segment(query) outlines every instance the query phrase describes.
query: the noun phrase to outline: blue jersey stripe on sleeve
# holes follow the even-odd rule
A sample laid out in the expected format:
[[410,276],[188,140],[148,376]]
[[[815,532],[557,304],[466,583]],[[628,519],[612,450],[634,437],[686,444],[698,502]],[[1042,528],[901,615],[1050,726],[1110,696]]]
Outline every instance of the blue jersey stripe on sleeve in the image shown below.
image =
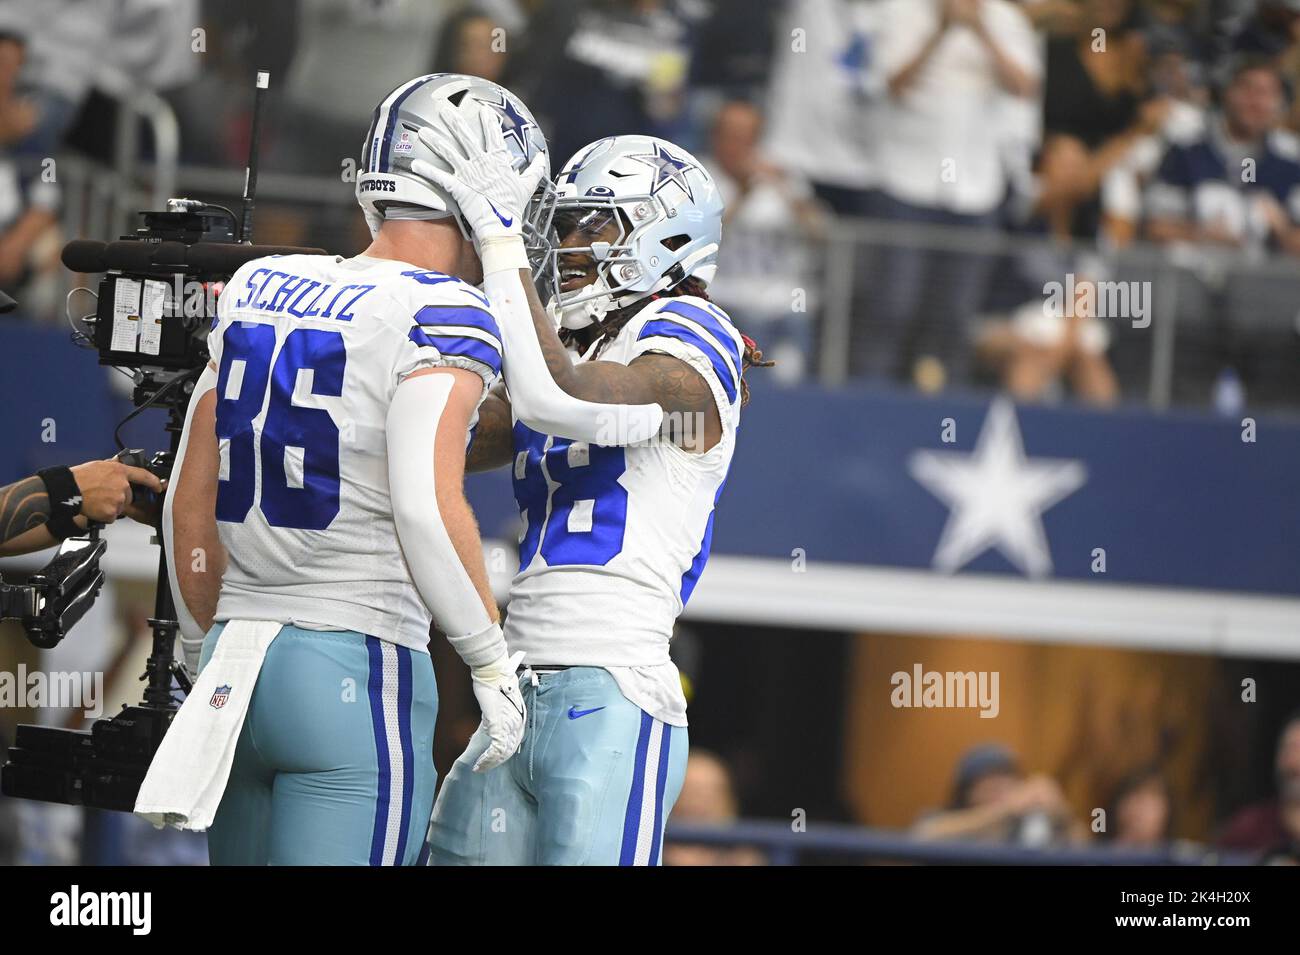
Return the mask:
[[726,484],[725,478],[720,484],[715,495],[714,504],[715,509],[710,512],[700,548],[687,571],[682,576],[680,596],[684,608],[690,598],[710,555],[716,509]]
[[444,306],[436,305],[428,305],[421,308],[415,315],[415,321],[421,325],[460,325],[473,327],[489,333],[499,340],[501,336],[498,324],[490,312],[473,306],[455,305]]
[[660,308],[659,313],[672,313],[691,320],[706,330],[716,338],[732,362],[733,368],[740,369],[741,355],[733,337],[714,314],[692,304],[676,300],[669,300]]
[[409,338],[418,345],[427,345],[435,348],[443,355],[474,359],[488,366],[496,375],[501,372],[502,360],[500,350],[492,345],[480,339],[462,336],[431,335],[420,328],[411,328]]
[[678,340],[693,346],[708,357],[719,380],[730,401],[735,402],[738,390],[737,376],[733,368],[715,346],[688,328],[670,320],[646,322],[638,336],[638,340],[654,337],[666,337]]

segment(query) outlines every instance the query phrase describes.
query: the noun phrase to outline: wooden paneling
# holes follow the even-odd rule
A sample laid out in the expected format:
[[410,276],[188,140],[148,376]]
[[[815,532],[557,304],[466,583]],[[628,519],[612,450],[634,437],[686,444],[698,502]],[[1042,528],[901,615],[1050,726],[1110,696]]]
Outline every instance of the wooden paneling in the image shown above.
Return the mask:
[[[992,741],[1005,743],[1019,755],[1028,771],[1050,773],[1061,783],[1081,819],[1087,821],[1093,808],[1106,806],[1116,781],[1140,765],[1162,757],[1175,795],[1177,835],[1203,838],[1210,823],[1211,795],[1203,785],[1216,662],[1209,657],[960,638],[864,635],[856,638],[849,676],[852,682],[847,704],[845,798],[864,824],[905,828],[922,812],[945,804],[950,797],[953,768],[969,746]],[[917,662],[927,671],[996,671],[999,675],[999,712],[995,718],[981,718],[978,709],[905,709],[891,705],[892,673],[911,672]]]

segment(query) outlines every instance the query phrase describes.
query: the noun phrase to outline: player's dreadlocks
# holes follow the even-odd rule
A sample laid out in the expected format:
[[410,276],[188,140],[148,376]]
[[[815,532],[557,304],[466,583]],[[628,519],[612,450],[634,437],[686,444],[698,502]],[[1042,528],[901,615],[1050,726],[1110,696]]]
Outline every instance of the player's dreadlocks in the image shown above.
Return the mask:
[[[596,342],[596,348],[591,356],[594,361],[617,334],[644,306],[645,302],[637,302],[630,306],[613,312],[602,322],[579,331],[560,329],[560,339],[567,345],[574,342],[584,351]],[[762,351],[754,340],[742,333],[744,348],[741,372],[741,398],[742,406],[748,403],[750,394],[744,371],[751,367],[772,367],[776,362],[764,359]],[[694,276],[689,276],[669,290],[650,296],[650,301],[669,297],[692,296],[711,301],[707,294],[705,284]]]

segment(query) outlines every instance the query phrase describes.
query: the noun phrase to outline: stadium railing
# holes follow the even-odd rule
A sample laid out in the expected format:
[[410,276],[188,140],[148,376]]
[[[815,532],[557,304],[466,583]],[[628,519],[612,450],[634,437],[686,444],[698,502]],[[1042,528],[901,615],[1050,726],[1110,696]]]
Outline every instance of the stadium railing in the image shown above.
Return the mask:
[[[175,196],[180,153],[179,123],[171,106],[158,94],[134,86],[124,74],[104,65],[95,79],[96,88],[117,105],[111,165],[66,150],[57,157],[57,180],[61,190],[60,220],[64,237],[113,240],[138,226],[135,213],[141,210],[163,209],[167,199]],[[75,276],[60,267],[58,273],[59,303],[74,285]],[[152,148],[151,159],[146,165],[139,160],[143,133]]]
[[1247,854],[1222,852],[1193,843],[1173,842],[1154,850],[1138,850],[1110,847],[1051,847],[1037,848],[991,843],[921,840],[897,831],[829,823],[811,824],[796,832],[788,822],[752,820],[723,825],[676,822],[669,823],[665,837],[668,844],[733,848],[746,847],[760,851],[769,865],[797,865],[808,856],[839,863],[858,862],[864,860],[918,864],[1141,866],[1253,865],[1255,859]]
[[[1263,377],[1289,374],[1280,359],[1300,356],[1295,302],[1300,298],[1300,264],[1293,258],[1256,249],[1238,250],[1186,245],[1166,246],[1140,242],[1116,249],[1095,243],[928,224],[842,218],[833,222],[825,239],[821,330],[817,363],[821,380],[839,385],[850,378],[850,352],[855,336],[867,336],[874,346],[891,344],[873,316],[872,290],[889,264],[879,253],[904,248],[931,253],[961,254],[985,260],[986,275],[981,297],[968,303],[962,315],[938,317],[950,334],[963,337],[971,349],[981,319],[1006,319],[1017,305],[1045,303],[1047,281],[1065,282],[1067,271],[1117,285],[1141,284],[1150,323],[1138,327],[1134,315],[1100,316],[1111,335],[1110,358],[1126,394],[1156,409],[1199,403],[1224,364],[1252,363]],[[1298,397],[1283,389],[1288,406]]]

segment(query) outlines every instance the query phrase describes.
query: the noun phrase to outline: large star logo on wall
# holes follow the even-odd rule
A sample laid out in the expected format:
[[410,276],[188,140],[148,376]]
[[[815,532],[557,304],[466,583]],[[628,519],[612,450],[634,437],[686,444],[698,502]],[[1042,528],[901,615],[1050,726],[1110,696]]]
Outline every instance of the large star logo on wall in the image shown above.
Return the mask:
[[1023,573],[1031,577],[1045,577],[1053,571],[1049,545],[1042,521],[1044,512],[1080,488],[1087,480],[1086,467],[1078,460],[1026,457],[1014,408],[1008,400],[999,397],[990,406],[972,453],[924,450],[913,452],[908,464],[910,475],[951,509],[932,562],[936,570],[953,573],[990,548],[996,548]]
[[693,201],[693,193],[685,175],[688,171],[698,168],[696,164],[672,155],[663,145],[657,145],[652,153],[629,155],[628,158],[649,165],[655,172],[655,179],[651,187],[651,195],[657,194],[659,190],[670,183],[676,185]]

